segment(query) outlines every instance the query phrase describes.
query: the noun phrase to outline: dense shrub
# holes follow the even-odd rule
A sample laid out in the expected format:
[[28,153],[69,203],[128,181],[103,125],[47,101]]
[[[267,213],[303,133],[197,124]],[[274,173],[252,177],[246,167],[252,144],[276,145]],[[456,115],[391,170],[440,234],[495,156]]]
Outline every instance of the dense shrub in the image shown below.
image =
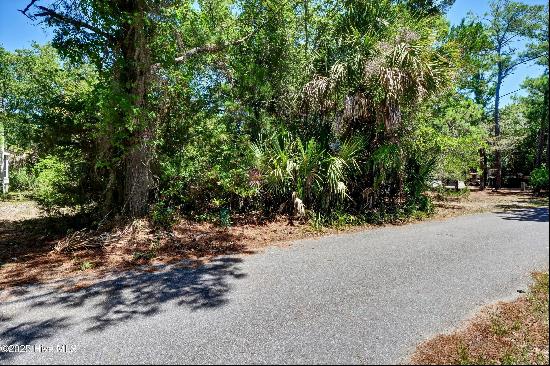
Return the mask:
[[330,211],[350,199],[349,191],[353,175],[360,170],[359,166],[360,156],[364,143],[359,137],[332,144],[332,148],[312,139],[304,142],[297,136],[283,130],[261,141],[254,146],[255,156],[255,163],[260,179],[262,190],[262,196],[271,200],[273,204],[278,205],[289,201],[294,191],[297,198],[303,201],[307,209]]
[[205,118],[196,120],[194,124],[179,133],[185,137],[182,144],[179,139],[174,141],[166,139],[160,159],[160,193],[163,198],[170,201],[176,206],[180,205],[188,212],[204,212],[212,210],[218,211],[221,206],[225,205],[234,209],[242,209],[249,208],[251,202],[258,192],[258,187],[251,181],[250,176],[253,165],[253,155],[252,146],[247,136],[236,132],[235,126],[222,120]]
[[177,218],[177,214],[176,210],[165,201],[160,201],[152,206],[151,213],[151,220],[155,226],[164,228],[168,228],[175,224]]
[[20,167],[22,168],[11,170],[10,173],[10,190],[17,191],[31,191],[34,187],[36,178],[32,170],[30,170],[25,167]]
[[[159,1],[129,2],[133,11],[121,12],[119,2],[58,0],[49,12],[33,2],[25,9],[55,29],[54,44],[10,52],[0,49],[3,108],[0,124],[9,144],[40,159],[33,170],[14,171],[14,189],[32,189],[37,201],[48,210],[92,204],[102,216],[132,218],[148,214],[155,225],[165,227],[174,223],[176,213],[229,226],[237,214],[272,216],[282,213],[343,226],[354,223],[364,215],[375,222],[433,211],[429,197],[424,195],[430,179],[465,179],[471,171],[480,170],[480,153],[492,160],[490,145],[502,152],[503,176],[507,176],[506,163],[518,146],[534,147],[544,110],[542,97],[547,78],[528,87],[535,98],[509,113],[502,112],[502,136],[490,140],[488,100],[492,98],[481,75],[491,73],[490,41],[484,37],[494,31],[489,24],[463,24],[452,28],[444,16],[444,6],[432,6],[450,1],[350,1],[290,2],[286,1],[238,2],[238,12],[230,2],[213,2],[208,6],[189,6],[188,2],[169,1],[170,6],[152,6]],[[532,182],[536,189],[548,186],[548,171],[535,171]],[[70,15],[93,27],[86,29],[53,17],[54,13]],[[131,39],[116,29],[132,29],[146,23],[148,30]],[[522,136],[528,127],[530,138]],[[88,33],[96,27],[100,32]]]
[[549,174],[548,169],[544,166],[543,166],[533,170],[530,175],[530,180],[532,188],[536,191],[540,191],[542,189],[548,189],[549,187]]
[[46,211],[51,212],[63,207],[81,205],[84,198],[79,189],[80,175],[78,171],[78,165],[77,161],[65,158],[63,160],[56,156],[47,156],[39,161],[34,168],[34,173],[36,177],[33,193],[35,199]]

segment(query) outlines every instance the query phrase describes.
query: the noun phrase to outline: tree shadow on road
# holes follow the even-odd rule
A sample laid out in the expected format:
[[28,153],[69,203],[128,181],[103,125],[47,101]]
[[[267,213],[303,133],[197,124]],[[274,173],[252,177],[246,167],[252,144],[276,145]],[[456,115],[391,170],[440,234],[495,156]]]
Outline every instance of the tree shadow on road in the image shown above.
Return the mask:
[[46,320],[22,322],[9,327],[1,332],[0,333],[1,346],[5,347],[12,346],[20,347],[19,351],[17,348],[11,350],[8,348],[9,353],[4,350],[0,351],[0,361],[6,361],[14,357],[18,353],[14,351],[23,352],[23,347],[30,345],[31,347],[38,345],[37,342],[43,339],[46,339],[65,329],[69,325],[69,321],[68,317],[57,317]]
[[[1,321],[3,330],[0,329],[0,344],[31,344],[45,341],[61,332],[77,327],[84,332],[100,332],[112,326],[144,317],[150,317],[163,311],[170,306],[186,307],[192,311],[205,310],[220,307],[227,303],[227,295],[231,288],[231,280],[246,277],[237,265],[243,260],[235,257],[220,257],[206,264],[192,269],[175,266],[166,266],[153,273],[148,272],[130,271],[118,274],[110,279],[105,279],[89,287],[68,292],[60,288],[31,286],[21,289],[17,297],[3,302],[9,307],[17,306],[18,314],[8,315]],[[12,358],[16,354],[0,352],[0,362]],[[52,309],[62,310],[63,317],[48,316]],[[37,320],[32,319],[46,315],[47,319]],[[33,320],[18,320],[22,315]]]
[[547,207],[527,208],[516,208],[513,206],[502,205],[498,207],[504,210],[497,213],[503,220],[526,221],[545,222],[549,222],[549,212]]

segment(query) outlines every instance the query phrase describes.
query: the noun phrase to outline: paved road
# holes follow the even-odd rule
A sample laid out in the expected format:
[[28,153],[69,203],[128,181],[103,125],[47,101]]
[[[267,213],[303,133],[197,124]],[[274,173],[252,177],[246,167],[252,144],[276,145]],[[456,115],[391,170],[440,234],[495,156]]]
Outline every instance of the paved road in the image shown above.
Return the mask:
[[[371,363],[389,363],[404,362],[416,344],[430,335],[453,328],[484,304],[517,295],[517,290],[526,288],[531,270],[548,268],[548,209],[541,208],[506,214],[485,214],[461,217],[445,221],[376,229],[365,232],[301,241],[288,248],[272,248],[263,253],[250,256],[223,257],[194,271],[169,267],[155,273],[130,272],[102,281],[93,287],[69,293],[44,286],[28,287],[18,296],[0,304],[0,344],[28,344],[34,346],[35,352],[19,353],[0,353],[0,363]],[[41,347],[54,347],[58,345],[74,346],[74,353],[39,351]]]

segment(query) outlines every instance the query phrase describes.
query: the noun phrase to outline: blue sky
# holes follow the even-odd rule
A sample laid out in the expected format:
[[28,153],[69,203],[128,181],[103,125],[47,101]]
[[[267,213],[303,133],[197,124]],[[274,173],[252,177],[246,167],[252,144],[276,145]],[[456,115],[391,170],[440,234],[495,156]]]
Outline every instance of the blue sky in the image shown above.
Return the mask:
[[[529,76],[534,77],[543,73],[543,67],[533,64],[519,65],[515,72],[509,76],[504,80],[501,92],[502,97],[501,102],[503,106],[511,102],[512,95],[513,96],[525,95],[524,89],[517,92],[514,91],[520,89],[520,85],[525,78]],[[457,24],[471,11],[477,15],[482,15],[489,11],[489,0],[456,0],[454,4],[447,13],[448,18],[452,24]],[[522,0],[521,2],[532,5],[543,5],[548,2],[544,0]],[[505,96],[504,95],[508,93],[513,93]],[[522,46],[520,43],[518,46]]]
[[[47,42],[52,36],[50,31],[44,29],[40,26],[34,25],[32,21],[22,15],[18,10],[24,8],[29,0],[0,0],[0,45],[9,50],[30,47],[32,40],[41,44]],[[456,24],[471,11],[477,14],[481,15],[489,9],[489,0],[457,0],[449,11],[447,15],[452,24]],[[528,76],[536,76],[542,74],[542,67],[534,65],[523,65],[518,68],[516,72],[505,80],[501,93],[502,95],[517,90],[520,86],[521,82]],[[546,0],[523,0],[524,3],[533,4],[545,4]],[[510,102],[512,94],[504,97],[502,101],[504,105]],[[519,95],[524,93],[521,91],[513,94]],[[45,0],[42,2],[47,2],[50,0]]]
[[18,9],[22,9],[30,2],[27,0],[0,0],[0,45],[11,51],[17,49],[30,47],[32,40],[41,44],[45,43],[52,37],[51,33],[44,29],[40,26],[34,25],[32,21],[19,12]]

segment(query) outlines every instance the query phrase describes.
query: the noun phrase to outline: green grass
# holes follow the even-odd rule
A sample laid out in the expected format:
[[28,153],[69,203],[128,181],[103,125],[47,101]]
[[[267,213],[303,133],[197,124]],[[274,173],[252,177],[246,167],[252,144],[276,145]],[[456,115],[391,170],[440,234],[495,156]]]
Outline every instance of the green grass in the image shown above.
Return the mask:
[[93,269],[95,266],[93,262],[87,261],[83,261],[80,266],[80,270],[83,271],[90,270],[88,269]]
[[24,202],[28,201],[32,199],[32,192],[28,191],[10,191],[6,194],[0,193],[0,201],[6,201],[11,203]]
[[461,199],[469,197],[471,192],[468,188],[464,188],[459,190],[451,189],[443,187],[439,187],[441,188],[436,189],[436,200],[440,201],[444,201],[456,199]]

